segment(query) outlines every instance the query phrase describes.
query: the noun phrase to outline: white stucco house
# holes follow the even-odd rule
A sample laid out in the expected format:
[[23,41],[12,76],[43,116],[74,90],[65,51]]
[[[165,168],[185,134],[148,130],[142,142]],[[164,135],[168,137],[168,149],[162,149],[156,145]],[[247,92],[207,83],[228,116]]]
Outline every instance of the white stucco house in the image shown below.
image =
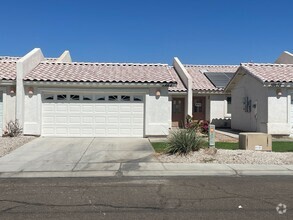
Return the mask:
[[34,49],[23,57],[0,57],[0,121],[1,135],[5,130],[6,124],[11,120],[18,119],[25,135],[58,136],[111,137],[134,137],[163,136],[167,135],[172,127],[184,126],[186,116],[190,115],[197,120],[207,120],[221,127],[229,127],[231,115],[229,109],[231,102],[230,94],[222,90],[236,70],[238,66],[208,65],[183,65],[178,58],[174,58],[173,67],[165,64],[113,63],[94,63],[72,62],[69,51],[65,51],[59,58],[45,58],[40,49]]
[[167,64],[144,64],[122,63],[93,63],[71,62],[70,54],[66,52],[59,59],[45,59],[40,49],[35,49],[23,57],[14,60],[4,59],[0,60],[0,74],[1,80],[0,85],[2,101],[1,106],[1,129],[5,129],[6,123],[10,120],[18,119],[25,135],[57,136],[110,137],[142,137],[168,135],[171,122],[171,113],[168,88],[177,84],[171,73],[170,68]]
[[273,63],[244,63],[240,65],[234,76],[225,89],[226,92],[231,93],[233,102],[231,110],[232,116],[232,121],[231,128],[244,131],[254,131],[267,133],[275,135],[293,135],[293,64],[281,64],[279,63],[290,62],[290,58],[286,54],[285,59],[280,59],[283,55],[277,60],[279,64]]

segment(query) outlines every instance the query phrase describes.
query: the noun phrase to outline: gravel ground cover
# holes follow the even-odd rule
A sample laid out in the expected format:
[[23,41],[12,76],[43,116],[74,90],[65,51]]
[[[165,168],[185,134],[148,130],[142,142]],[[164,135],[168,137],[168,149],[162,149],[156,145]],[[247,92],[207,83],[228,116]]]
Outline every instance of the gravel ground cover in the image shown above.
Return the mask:
[[21,136],[19,137],[0,137],[0,157],[2,157],[7,154],[21,146],[31,141],[37,137],[27,136]]
[[202,149],[196,152],[193,152],[185,156],[160,154],[157,154],[158,159],[162,162],[183,163],[208,163],[231,164],[274,164],[278,165],[293,164],[293,153],[289,152],[289,153],[265,152],[254,151],[248,150],[231,150],[217,149],[216,153],[212,153],[207,149]]
[[[269,164],[282,165],[293,164],[293,152],[281,152],[283,153],[275,152],[265,152],[246,150],[230,150],[218,149],[214,150],[204,149],[200,149],[199,151],[193,152],[185,156],[173,155],[168,155],[161,153],[156,154],[157,158],[162,162],[183,163],[207,163],[230,164]],[[218,133],[216,133],[216,141],[223,142],[238,142],[238,139],[234,138]]]

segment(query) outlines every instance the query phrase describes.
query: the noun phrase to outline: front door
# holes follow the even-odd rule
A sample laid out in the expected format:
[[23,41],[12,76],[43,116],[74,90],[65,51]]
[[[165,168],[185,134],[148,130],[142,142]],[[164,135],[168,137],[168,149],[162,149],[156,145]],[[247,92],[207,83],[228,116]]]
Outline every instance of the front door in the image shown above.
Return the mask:
[[184,109],[185,103],[184,98],[173,98],[172,101],[172,127],[183,127],[184,125],[184,120],[185,122],[184,115]]
[[196,120],[205,120],[205,99],[207,98],[203,97],[194,97],[193,100],[193,119]]

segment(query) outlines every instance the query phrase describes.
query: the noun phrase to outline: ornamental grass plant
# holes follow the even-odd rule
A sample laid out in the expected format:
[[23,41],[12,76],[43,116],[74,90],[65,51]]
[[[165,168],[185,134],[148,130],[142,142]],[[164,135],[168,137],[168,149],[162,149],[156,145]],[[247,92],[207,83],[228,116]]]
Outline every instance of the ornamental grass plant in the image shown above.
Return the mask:
[[193,151],[197,151],[204,146],[205,141],[202,137],[198,136],[194,130],[184,129],[179,129],[171,132],[171,133],[167,140],[167,144],[166,153],[170,154],[174,154],[185,155]]

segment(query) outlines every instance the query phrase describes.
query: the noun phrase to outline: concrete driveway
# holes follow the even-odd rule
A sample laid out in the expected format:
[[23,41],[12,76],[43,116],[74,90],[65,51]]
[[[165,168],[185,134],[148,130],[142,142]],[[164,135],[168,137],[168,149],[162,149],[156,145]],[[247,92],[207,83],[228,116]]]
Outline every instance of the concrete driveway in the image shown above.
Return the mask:
[[154,151],[147,138],[38,138],[31,142],[26,144],[0,159],[0,172],[45,172],[88,171],[101,170],[118,172],[121,167],[121,163],[159,162],[157,160],[153,155]]

